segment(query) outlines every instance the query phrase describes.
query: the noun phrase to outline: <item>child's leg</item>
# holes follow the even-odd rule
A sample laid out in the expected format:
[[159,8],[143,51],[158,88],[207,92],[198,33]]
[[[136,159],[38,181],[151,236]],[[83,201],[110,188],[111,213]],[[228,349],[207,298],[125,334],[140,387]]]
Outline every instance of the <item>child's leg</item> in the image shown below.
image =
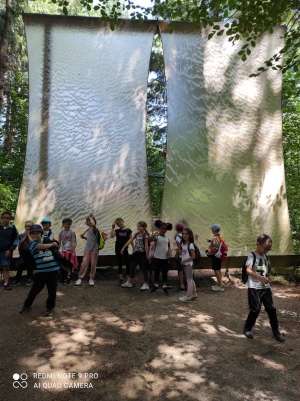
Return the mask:
[[6,252],[2,251],[0,257],[1,255],[1,263],[3,271],[4,285],[6,286],[7,284],[9,288],[8,282],[9,284],[10,268],[11,257],[6,257]]
[[261,300],[265,308],[265,310],[268,314],[270,322],[271,327],[273,331],[278,331],[279,326],[277,316],[276,309],[273,303],[271,288],[266,288],[268,289],[261,290],[262,292]]
[[119,278],[122,279],[123,277],[123,258],[121,254],[119,249],[115,249],[116,257],[117,257],[118,269]]
[[57,285],[57,272],[53,272],[49,273],[44,273],[48,275],[46,278],[46,283],[48,291],[48,297],[46,303],[46,307],[49,311],[50,310],[54,309],[56,301]]
[[78,278],[82,279],[85,275],[87,270],[87,268],[90,262],[91,258],[91,251],[84,251],[84,254],[83,259],[81,265],[80,272],[79,270]]
[[154,268],[154,285],[157,286],[158,286],[160,273],[161,269],[160,262],[161,264],[161,260],[156,258],[153,258]]
[[24,303],[25,308],[29,308],[32,304],[36,297],[41,291],[44,287],[46,282],[45,278],[45,274],[48,274],[46,273],[36,273],[34,278],[34,282],[28,295]]
[[128,251],[128,249],[125,249],[123,255],[124,261],[126,268],[126,274],[128,280],[130,273],[130,261]]
[[163,284],[165,286],[167,286],[167,277],[169,269],[169,263],[168,259],[166,259],[161,261],[161,268]]
[[187,280],[187,297],[190,298],[192,297],[193,289],[194,291],[193,282],[193,267],[189,265],[184,265],[184,269]]
[[94,279],[96,274],[96,269],[98,260],[99,250],[95,250],[91,251],[91,266],[90,275],[90,279]]
[[22,275],[24,267],[24,263],[22,263],[17,265],[17,273],[14,280],[13,285],[13,286],[20,282],[22,278]]
[[251,331],[261,310],[261,300],[260,293],[261,295],[261,290],[254,289],[252,288],[248,288],[248,303],[250,311],[246,320],[244,328],[244,331],[247,330]]
[[143,274],[144,280],[144,284],[148,284],[148,262],[146,258],[146,254],[143,252],[142,256],[141,254],[140,267]]

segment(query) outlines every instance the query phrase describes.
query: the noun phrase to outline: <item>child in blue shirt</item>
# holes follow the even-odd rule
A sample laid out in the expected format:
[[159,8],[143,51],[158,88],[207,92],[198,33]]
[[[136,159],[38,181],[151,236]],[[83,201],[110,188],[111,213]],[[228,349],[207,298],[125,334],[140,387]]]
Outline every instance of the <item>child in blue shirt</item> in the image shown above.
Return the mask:
[[50,316],[53,314],[53,310],[55,306],[57,287],[57,274],[59,267],[54,257],[50,248],[54,247],[58,248],[59,245],[55,242],[44,244],[42,242],[43,228],[39,225],[32,225],[29,231],[28,237],[30,242],[29,249],[35,260],[36,268],[33,285],[22,307],[19,311],[19,313],[24,313],[30,308],[36,297],[46,285],[48,290],[48,297],[46,301],[46,309],[45,316]]

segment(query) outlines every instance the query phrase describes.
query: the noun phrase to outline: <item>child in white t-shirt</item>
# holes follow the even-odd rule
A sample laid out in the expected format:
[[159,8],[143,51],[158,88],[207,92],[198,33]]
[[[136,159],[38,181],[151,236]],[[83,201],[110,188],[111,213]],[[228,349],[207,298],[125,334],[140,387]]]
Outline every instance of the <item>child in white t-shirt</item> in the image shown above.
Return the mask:
[[181,246],[180,245],[181,257],[181,265],[183,265],[184,270],[187,280],[187,295],[179,298],[180,301],[185,302],[190,302],[193,300],[199,298],[196,291],[196,287],[195,283],[193,279],[193,261],[195,258],[194,237],[193,232],[190,228],[184,228],[183,230]]

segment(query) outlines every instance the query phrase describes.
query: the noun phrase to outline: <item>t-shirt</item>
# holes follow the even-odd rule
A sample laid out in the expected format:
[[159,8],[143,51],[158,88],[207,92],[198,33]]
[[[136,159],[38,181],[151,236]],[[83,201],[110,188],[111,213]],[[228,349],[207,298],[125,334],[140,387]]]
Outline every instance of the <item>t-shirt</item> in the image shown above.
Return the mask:
[[129,239],[129,235],[130,236],[132,232],[129,228],[126,228],[122,229],[117,229],[115,230],[116,238],[116,248],[122,248],[126,243]]
[[[182,234],[178,234],[175,236],[176,246],[179,242],[180,244],[182,240]],[[178,253],[178,258],[181,259],[182,257],[180,253]]]
[[42,250],[40,250],[36,249],[37,245],[42,244],[42,242],[36,242],[34,241],[30,243],[29,247],[30,251],[34,258],[36,264],[36,268],[35,273],[47,272],[51,272],[59,270],[59,267],[56,262],[50,249]]
[[161,236],[159,235],[155,237],[155,245],[154,258],[161,259],[168,259],[167,254],[169,247],[170,240],[169,239],[167,236]]
[[135,241],[134,252],[141,252],[145,251],[144,241],[148,240],[148,235],[146,234],[142,234],[136,233],[135,236]]
[[[188,245],[181,244],[183,245],[181,246],[182,252],[182,261],[183,261],[190,258],[191,257],[191,253],[190,255],[189,250],[192,251],[190,250],[195,250],[193,243],[191,243],[189,244],[189,248],[188,250]],[[186,264],[192,266],[193,266],[193,260],[190,261],[184,264]]]
[[[270,261],[269,263],[266,255],[259,255],[255,252],[256,260],[254,266],[252,267],[252,271],[265,277],[268,278],[268,265],[270,265]],[[247,282],[248,288],[261,289],[270,288],[270,284],[269,283],[265,284],[261,283],[258,279],[255,279],[249,276],[248,275],[248,280]],[[251,252],[248,256],[246,263],[246,266],[250,265],[251,267],[253,263],[253,255]]]
[[72,235],[74,231],[70,230],[67,232],[66,233],[63,229],[60,233],[61,241],[62,251],[71,250],[73,249],[72,244]]

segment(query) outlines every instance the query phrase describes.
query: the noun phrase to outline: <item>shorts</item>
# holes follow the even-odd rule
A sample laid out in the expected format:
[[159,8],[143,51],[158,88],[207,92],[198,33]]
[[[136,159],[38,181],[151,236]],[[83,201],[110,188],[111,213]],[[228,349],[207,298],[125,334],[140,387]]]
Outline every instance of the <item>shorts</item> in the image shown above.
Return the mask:
[[0,254],[0,265],[3,266],[10,266],[11,261],[11,257],[10,255],[7,259],[7,257],[5,257],[5,252],[7,251],[1,251]]
[[179,258],[177,259],[176,260],[176,265],[178,272],[178,273],[184,270],[184,266],[182,265],[181,264],[181,260],[183,259]]
[[217,270],[221,270],[222,259],[215,257],[214,254],[211,258],[212,264],[212,270],[216,271]]

